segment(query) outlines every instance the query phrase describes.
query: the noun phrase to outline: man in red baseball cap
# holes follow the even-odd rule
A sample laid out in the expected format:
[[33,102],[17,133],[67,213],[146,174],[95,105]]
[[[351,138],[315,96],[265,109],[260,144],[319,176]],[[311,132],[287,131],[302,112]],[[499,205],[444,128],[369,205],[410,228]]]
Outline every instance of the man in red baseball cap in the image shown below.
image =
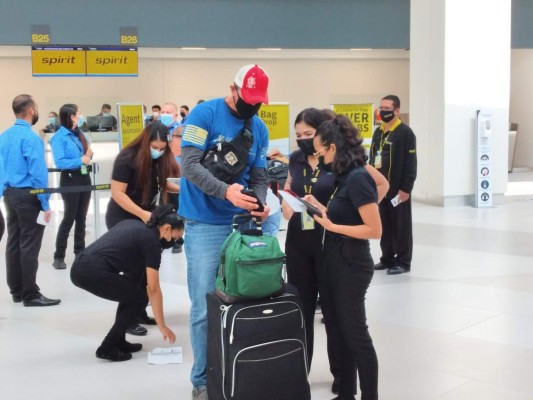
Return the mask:
[[[215,290],[215,283],[222,245],[232,230],[232,216],[248,211],[265,220],[270,212],[266,204],[267,183],[266,164],[266,155],[268,147],[268,131],[266,125],[256,114],[263,103],[268,103],[268,76],[261,66],[252,64],[241,67],[230,86],[230,95],[203,102],[192,109],[184,129],[181,146],[182,152],[179,214],[185,218],[185,253],[187,261],[187,282],[191,302],[190,319],[191,342],[194,359],[191,375],[193,389],[192,400],[204,400],[208,399],[206,390],[207,316],[206,294]],[[218,162],[231,165],[245,165],[244,169],[237,168],[234,174],[232,168],[225,166],[232,172],[231,176],[218,174],[215,169],[210,169],[206,160],[212,160],[212,165]],[[258,198],[265,206],[263,212],[255,211],[259,205],[254,198],[240,192],[245,188],[253,189]],[[214,153],[224,147],[231,147],[233,151]],[[205,154],[218,154],[209,159]]]

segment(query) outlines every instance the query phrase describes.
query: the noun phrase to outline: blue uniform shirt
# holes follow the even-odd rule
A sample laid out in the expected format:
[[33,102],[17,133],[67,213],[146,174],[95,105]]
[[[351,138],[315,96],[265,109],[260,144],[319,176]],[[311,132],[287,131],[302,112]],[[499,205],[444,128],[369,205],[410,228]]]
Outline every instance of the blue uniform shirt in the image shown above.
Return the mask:
[[[182,139],[182,147],[192,146],[204,151],[210,148],[220,141],[231,141],[244,129],[244,121],[234,116],[225,102],[224,98],[218,98],[200,104],[194,108],[188,116]],[[179,214],[186,218],[205,223],[217,225],[230,224],[233,216],[244,211],[234,206],[231,202],[207,195],[195,185],[182,176],[180,183],[180,199]],[[254,115],[251,128],[254,138],[254,142],[249,152],[248,159],[248,166],[236,182],[247,188],[251,168],[266,168],[266,155],[268,147],[268,131],[263,121],[258,117]]]
[[56,167],[60,169],[79,169],[82,164],[81,157],[84,155],[83,146],[78,136],[76,135],[68,129],[62,126],[53,136],[50,142]]
[[3,163],[2,158],[0,153],[0,198],[2,197],[4,188],[4,178]]
[[[27,121],[23,120],[17,119],[13,127],[6,130],[0,137],[0,158],[2,159],[4,172],[3,183],[3,188],[48,188],[48,172],[45,159],[44,143],[38,135],[31,130],[31,126]],[[37,196],[41,203],[43,211],[50,210],[49,201],[50,194],[41,194]]]

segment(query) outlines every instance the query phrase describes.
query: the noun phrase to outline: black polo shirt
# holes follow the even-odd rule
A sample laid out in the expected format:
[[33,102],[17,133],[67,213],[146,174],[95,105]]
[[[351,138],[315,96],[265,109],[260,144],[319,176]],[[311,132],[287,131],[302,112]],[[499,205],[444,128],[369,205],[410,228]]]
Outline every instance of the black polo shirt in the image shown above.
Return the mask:
[[333,197],[328,205],[327,212],[328,217],[333,223],[341,225],[362,225],[363,221],[359,213],[358,208],[367,204],[373,203],[377,203],[377,188],[375,182],[364,167],[353,167],[338,176],[338,187]]
[[128,219],[120,222],[84,250],[82,254],[100,259],[104,262],[97,265],[93,265],[94,268],[110,269],[114,272],[127,274],[134,278],[139,278],[145,273],[145,268],[149,267],[158,270],[161,262],[161,247],[159,239],[159,230],[156,228],[150,228],[141,221]]
[[[152,160],[152,177],[151,182],[145,183],[151,186],[150,202],[147,204],[142,201],[142,187],[137,188],[137,168],[135,162],[135,152],[131,149],[123,149],[116,158],[113,167],[111,179],[123,183],[127,183],[126,195],[137,205],[143,209],[151,212],[155,206],[151,202],[158,193],[157,176],[157,164]],[[126,211],[121,207],[111,198],[108,204],[107,213],[114,218],[121,219],[138,219],[136,216]]]

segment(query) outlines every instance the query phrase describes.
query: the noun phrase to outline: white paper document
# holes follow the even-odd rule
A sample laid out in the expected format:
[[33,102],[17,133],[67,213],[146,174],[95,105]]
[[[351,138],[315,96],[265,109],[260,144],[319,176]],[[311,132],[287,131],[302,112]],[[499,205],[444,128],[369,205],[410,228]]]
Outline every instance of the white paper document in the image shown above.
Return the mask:
[[39,224],[46,226],[50,225],[49,224],[49,222],[46,222],[44,216],[45,218],[45,212],[41,210],[38,215],[36,222]]
[[282,190],[278,191],[282,197],[292,209],[296,212],[305,212],[306,210],[306,206],[291,194]]
[[171,347],[169,348],[156,348],[151,351],[148,355],[148,363],[154,365],[177,364],[181,364],[183,361],[182,351],[182,347]]
[[392,199],[391,200],[391,205],[392,203],[393,207],[395,207],[399,204],[401,203],[400,197],[399,194],[397,195]]
[[180,184],[180,178],[173,177],[169,177],[168,176],[167,181],[175,184],[179,186]]

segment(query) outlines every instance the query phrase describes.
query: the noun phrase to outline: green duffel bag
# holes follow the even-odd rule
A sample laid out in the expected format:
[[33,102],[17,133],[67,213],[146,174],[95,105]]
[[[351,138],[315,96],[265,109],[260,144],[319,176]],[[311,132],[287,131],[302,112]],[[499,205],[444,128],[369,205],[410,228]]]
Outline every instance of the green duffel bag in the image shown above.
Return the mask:
[[234,231],[228,237],[224,243],[221,253],[221,260],[218,270],[216,281],[216,293],[225,303],[265,298],[280,294],[284,291],[284,282],[282,276],[283,267],[285,262],[285,255],[281,250],[277,238],[272,236],[261,236],[260,223],[256,223],[260,230],[249,230],[242,232],[237,229],[244,219],[249,221],[252,217],[247,214],[234,216],[233,222]]

